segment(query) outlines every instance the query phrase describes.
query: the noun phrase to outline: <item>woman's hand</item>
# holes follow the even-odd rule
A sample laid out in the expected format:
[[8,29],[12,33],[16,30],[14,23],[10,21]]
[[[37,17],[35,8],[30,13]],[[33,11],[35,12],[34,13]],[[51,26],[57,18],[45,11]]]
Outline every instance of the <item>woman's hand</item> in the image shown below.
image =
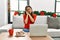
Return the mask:
[[27,12],[26,10],[26,14],[29,15],[31,15]]
[[29,13],[26,11],[27,16],[29,16],[31,21],[34,22],[34,20],[30,14],[31,13]]

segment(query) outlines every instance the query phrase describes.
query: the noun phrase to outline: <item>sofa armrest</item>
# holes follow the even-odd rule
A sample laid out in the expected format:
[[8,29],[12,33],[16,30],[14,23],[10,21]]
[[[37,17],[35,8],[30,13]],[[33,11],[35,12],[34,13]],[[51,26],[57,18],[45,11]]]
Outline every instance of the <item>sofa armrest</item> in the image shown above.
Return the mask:
[[6,25],[5,25],[1,27],[0,28],[0,32],[4,32],[7,31],[12,28],[12,24],[8,24]]
[[60,29],[50,29],[52,28],[48,29],[48,34],[52,37],[60,37]]

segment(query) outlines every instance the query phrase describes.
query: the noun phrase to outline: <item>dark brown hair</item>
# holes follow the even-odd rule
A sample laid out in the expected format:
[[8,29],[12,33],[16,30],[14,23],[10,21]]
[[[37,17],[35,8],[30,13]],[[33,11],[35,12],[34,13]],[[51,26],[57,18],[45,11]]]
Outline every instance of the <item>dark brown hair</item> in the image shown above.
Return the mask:
[[27,8],[30,7],[32,10],[32,7],[31,6],[26,6],[25,9],[26,12],[27,10]]
[[[25,9],[25,11],[27,11],[27,8],[30,7],[32,10],[32,7],[31,6],[26,6]],[[30,14],[33,18],[33,12],[32,12]],[[26,12],[24,13],[26,14]]]

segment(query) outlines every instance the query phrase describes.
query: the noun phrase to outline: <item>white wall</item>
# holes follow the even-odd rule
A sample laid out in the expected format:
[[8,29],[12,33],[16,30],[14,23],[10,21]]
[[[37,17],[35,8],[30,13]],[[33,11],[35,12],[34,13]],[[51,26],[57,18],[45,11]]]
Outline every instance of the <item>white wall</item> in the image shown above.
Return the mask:
[[32,6],[33,10],[38,10],[39,11],[43,10],[47,11],[51,12],[49,11],[54,12],[55,4],[55,0],[30,0],[30,6]]
[[0,0],[0,27],[6,24],[7,24],[7,0]]

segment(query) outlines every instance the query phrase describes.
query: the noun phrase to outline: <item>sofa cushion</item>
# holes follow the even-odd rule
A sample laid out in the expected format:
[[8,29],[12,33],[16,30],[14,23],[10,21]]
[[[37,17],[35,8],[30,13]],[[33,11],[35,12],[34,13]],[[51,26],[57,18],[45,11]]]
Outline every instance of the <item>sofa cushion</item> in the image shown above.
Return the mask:
[[48,17],[47,19],[48,27],[51,28],[58,28],[59,26],[59,22],[57,18],[52,17]]
[[13,16],[13,21],[12,28],[19,29],[20,28],[24,28],[23,16]]
[[59,30],[60,28],[60,17],[57,17],[57,18],[59,22]]

